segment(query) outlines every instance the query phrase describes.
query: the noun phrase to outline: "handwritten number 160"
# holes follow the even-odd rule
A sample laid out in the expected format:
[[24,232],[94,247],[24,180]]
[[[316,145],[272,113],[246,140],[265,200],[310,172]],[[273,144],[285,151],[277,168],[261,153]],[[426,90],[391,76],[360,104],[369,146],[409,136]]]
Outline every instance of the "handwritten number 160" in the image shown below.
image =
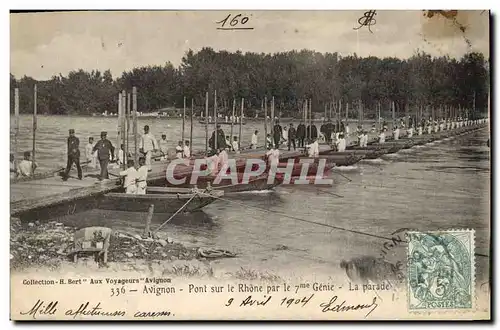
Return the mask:
[[231,15],[232,14],[229,14],[222,20],[218,22],[215,23],[220,24],[223,29],[228,21],[230,22],[229,23],[229,26],[234,27],[238,25],[239,23],[242,25],[246,24],[248,22],[249,18],[245,16],[240,19],[242,20],[238,20],[238,18],[242,16],[242,14],[235,15],[230,21],[228,20],[230,19]]

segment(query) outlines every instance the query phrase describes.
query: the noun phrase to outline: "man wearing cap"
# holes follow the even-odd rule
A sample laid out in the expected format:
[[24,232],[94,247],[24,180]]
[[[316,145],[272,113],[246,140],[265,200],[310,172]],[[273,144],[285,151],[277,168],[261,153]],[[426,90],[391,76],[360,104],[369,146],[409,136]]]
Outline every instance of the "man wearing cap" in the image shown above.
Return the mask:
[[276,173],[276,169],[279,163],[280,155],[279,149],[278,148],[274,148],[272,144],[268,146],[268,150],[265,155],[267,159],[267,166],[268,176],[270,177],[274,177]]
[[304,147],[304,141],[306,134],[306,128],[303,122],[301,121],[298,126],[297,129],[296,133],[296,137],[298,141],[298,147]]
[[144,134],[141,139],[141,149],[142,151],[145,155],[145,164],[148,168],[149,171],[151,168],[151,159],[153,151],[157,151],[158,149],[158,145],[157,141],[152,133],[149,132],[149,126],[145,124],[144,129]]
[[[224,132],[220,125],[221,124],[217,124],[217,130],[213,132],[211,137],[209,140],[209,145],[211,149],[223,149],[227,147],[225,136]],[[217,133],[217,145],[215,145],[215,139]]]
[[115,149],[112,144],[107,138],[107,132],[101,132],[101,140],[97,142],[93,149],[93,152],[98,151],[98,157],[101,169],[101,172],[99,180],[101,181],[105,179],[109,179],[108,168],[110,154],[113,162],[114,158],[114,151]]
[[80,164],[80,160],[79,139],[75,135],[74,129],[69,129],[69,136],[67,140],[67,164],[66,169],[63,175],[63,181],[67,181],[73,162],[76,165],[78,173],[78,179],[82,181],[82,170]]
[[278,120],[277,120],[273,128],[273,133],[274,147],[277,149],[279,149],[280,144],[283,133],[283,129]]

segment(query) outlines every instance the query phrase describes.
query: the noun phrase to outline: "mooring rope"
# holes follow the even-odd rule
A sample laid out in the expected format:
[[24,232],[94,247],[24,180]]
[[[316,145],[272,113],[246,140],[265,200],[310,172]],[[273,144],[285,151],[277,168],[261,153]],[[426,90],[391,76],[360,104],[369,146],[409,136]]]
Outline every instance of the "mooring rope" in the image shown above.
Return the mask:
[[153,233],[154,234],[155,234],[165,225],[172,219],[181,211],[197,196],[199,196],[199,193],[196,193],[183,205],[168,219],[159,226]]

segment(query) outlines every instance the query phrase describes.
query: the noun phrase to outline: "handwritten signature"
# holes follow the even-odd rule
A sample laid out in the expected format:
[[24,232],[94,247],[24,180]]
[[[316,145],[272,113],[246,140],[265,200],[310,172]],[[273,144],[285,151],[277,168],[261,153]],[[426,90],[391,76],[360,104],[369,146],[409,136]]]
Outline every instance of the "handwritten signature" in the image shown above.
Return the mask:
[[357,30],[359,30],[361,27],[366,26],[367,26],[369,31],[372,33],[371,26],[376,24],[376,21],[374,17],[376,14],[376,10],[370,10],[366,12],[365,12],[363,16],[358,19],[359,27],[355,28],[352,29]]
[[360,310],[367,309],[371,309],[365,316],[365,318],[373,312],[378,306],[377,301],[377,297],[373,297],[372,304],[366,304],[348,305],[345,300],[339,304],[335,304],[339,296],[333,296],[328,303],[320,303],[320,307],[322,307],[322,312],[344,312]]

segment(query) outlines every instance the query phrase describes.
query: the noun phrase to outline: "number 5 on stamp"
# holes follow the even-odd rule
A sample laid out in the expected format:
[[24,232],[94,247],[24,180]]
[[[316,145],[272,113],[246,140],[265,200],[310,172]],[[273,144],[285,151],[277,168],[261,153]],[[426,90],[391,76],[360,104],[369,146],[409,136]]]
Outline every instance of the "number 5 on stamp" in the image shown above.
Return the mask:
[[451,230],[449,231],[421,232],[408,232],[408,288],[408,305],[409,311],[451,310],[469,309],[473,308],[475,279],[474,251],[475,247],[473,230]]

